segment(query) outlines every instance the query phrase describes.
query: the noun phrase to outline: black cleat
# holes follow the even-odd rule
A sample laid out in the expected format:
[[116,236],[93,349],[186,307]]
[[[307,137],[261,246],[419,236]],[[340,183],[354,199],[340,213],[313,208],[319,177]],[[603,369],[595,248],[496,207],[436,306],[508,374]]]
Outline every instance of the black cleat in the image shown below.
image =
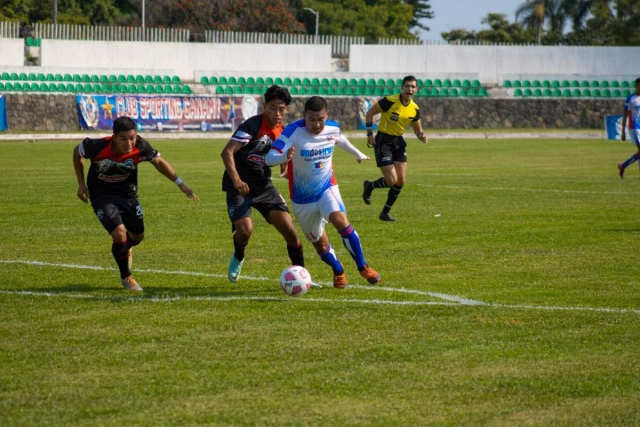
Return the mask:
[[363,183],[363,192],[362,197],[365,204],[370,205],[371,203],[371,197],[372,191],[373,189],[370,181],[365,180]]
[[621,163],[620,162],[617,166],[619,171],[619,175],[622,180],[624,177],[624,173],[625,169],[623,167]]
[[396,219],[390,216],[389,213],[384,213],[384,212],[379,215],[379,219],[383,221],[396,221]]

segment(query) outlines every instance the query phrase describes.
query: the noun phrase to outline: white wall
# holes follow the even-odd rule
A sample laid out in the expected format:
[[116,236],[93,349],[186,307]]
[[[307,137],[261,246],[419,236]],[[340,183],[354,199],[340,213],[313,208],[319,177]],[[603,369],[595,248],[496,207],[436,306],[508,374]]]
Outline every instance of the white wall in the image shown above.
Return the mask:
[[136,74],[145,72],[149,74],[163,74],[156,70],[168,70],[167,74],[178,75],[182,80],[195,81],[195,70],[211,70],[235,72],[252,73],[258,74],[271,71],[320,73],[331,71],[331,45],[312,46],[308,45],[243,44],[179,43],[91,41],[52,40],[42,39],[41,64],[43,68],[62,68],[80,70],[85,73],[103,74],[106,69],[131,70],[127,74]]
[[[24,39],[20,38],[0,38],[0,66],[4,67],[9,66],[24,66]],[[0,71],[5,71],[4,69]]]
[[474,73],[483,84],[500,84],[506,78],[530,78],[534,76],[549,78],[574,76],[582,78],[618,78],[631,79],[636,73],[640,73],[640,47],[548,47],[526,46],[411,46],[352,45],[351,49],[349,69],[351,73],[395,73],[399,75],[414,74],[422,78],[431,77],[452,77],[463,74]]

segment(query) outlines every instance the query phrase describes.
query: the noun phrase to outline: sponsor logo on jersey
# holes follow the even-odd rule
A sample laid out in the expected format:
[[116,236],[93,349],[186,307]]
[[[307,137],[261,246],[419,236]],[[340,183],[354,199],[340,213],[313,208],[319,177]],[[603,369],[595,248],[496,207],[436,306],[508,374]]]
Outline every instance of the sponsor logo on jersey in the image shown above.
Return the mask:
[[331,147],[327,147],[319,149],[304,150],[300,150],[300,155],[303,157],[311,157],[323,155],[330,155],[334,152],[334,148],[332,145]]
[[250,154],[247,158],[248,161],[258,164],[265,164],[265,161],[263,156],[255,154]]
[[325,167],[325,163],[319,161],[314,163],[314,168],[317,169],[323,169]]
[[97,217],[101,220],[103,219],[104,215],[104,211],[102,209],[98,209],[98,211],[96,213]]

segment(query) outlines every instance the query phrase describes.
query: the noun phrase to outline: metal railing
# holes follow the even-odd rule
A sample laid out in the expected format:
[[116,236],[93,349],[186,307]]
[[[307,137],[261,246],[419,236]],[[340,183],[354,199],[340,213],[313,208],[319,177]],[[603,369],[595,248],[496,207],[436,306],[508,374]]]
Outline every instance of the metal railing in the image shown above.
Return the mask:
[[51,24],[36,23],[33,27],[33,37],[43,39],[85,40],[118,41],[159,42],[188,42],[190,35],[189,29],[159,28],[126,27],[112,26],[87,26],[83,25]]
[[241,32],[221,31],[205,31],[205,41],[209,43],[253,43],[258,44],[262,43],[281,44],[330,44],[332,48],[332,57],[341,58],[349,57],[350,44],[365,44],[365,37],[341,36],[319,35],[316,40],[315,35],[299,34],[271,33]]
[[0,38],[20,38],[20,23],[18,22],[4,21],[0,21]]

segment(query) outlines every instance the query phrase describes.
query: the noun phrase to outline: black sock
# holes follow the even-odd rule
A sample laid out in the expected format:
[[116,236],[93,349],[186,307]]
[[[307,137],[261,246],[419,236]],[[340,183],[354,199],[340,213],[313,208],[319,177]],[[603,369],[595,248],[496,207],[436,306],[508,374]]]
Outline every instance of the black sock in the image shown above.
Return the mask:
[[112,253],[120,271],[121,278],[123,279],[131,275],[128,265],[128,250],[129,248],[126,242],[122,243],[115,243],[115,241],[112,245]]
[[371,183],[371,187],[372,189],[379,188],[386,188],[388,187],[383,176],[377,180],[372,182]]
[[235,234],[233,240],[234,246],[235,256],[238,261],[243,261],[245,256],[245,249],[247,245],[242,245],[242,246],[237,244],[235,238]]
[[388,194],[387,200],[382,212],[385,213],[389,213],[392,207],[399,195],[402,189],[402,186],[396,185],[395,185],[389,189]]
[[132,237],[128,237],[126,243],[128,248],[130,248],[138,245],[142,242],[141,241],[133,239]]
[[298,247],[294,247],[287,245],[287,249],[289,257],[291,261],[292,265],[298,265],[304,267],[304,260],[302,244],[301,243]]

